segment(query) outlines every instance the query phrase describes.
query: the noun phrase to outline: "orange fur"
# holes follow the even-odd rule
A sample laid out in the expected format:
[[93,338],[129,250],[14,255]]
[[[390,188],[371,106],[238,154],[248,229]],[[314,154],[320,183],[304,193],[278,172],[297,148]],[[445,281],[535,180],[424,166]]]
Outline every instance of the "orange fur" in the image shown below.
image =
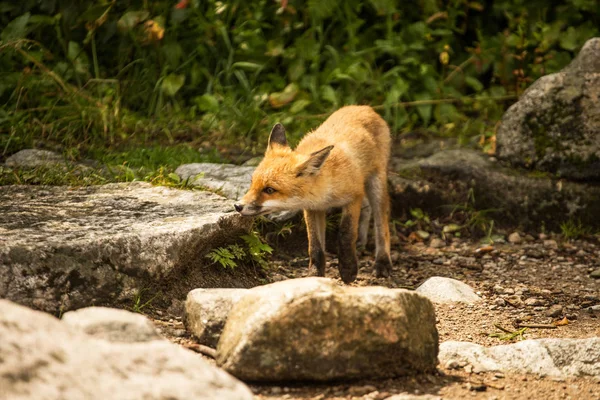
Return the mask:
[[355,250],[361,206],[364,200],[370,204],[375,221],[376,247],[376,268],[378,276],[388,276],[391,270],[391,262],[389,256],[389,199],[387,189],[387,166],[390,154],[391,137],[387,123],[369,106],[346,106],[333,113],[320,127],[305,136],[293,151],[287,144],[283,128],[279,125],[273,128],[265,156],[253,174],[251,188],[236,207],[243,215],[260,215],[281,210],[304,209],[307,224],[311,265],[316,267],[319,275],[324,275],[324,212],[331,207],[342,207],[343,213],[340,234],[340,272],[345,283],[353,281],[358,273]]

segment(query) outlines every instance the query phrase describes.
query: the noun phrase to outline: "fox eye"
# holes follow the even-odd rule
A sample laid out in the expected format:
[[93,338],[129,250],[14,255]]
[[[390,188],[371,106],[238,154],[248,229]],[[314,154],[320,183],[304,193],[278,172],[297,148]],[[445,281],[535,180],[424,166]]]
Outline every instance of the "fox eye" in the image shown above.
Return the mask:
[[273,188],[268,186],[263,189],[263,192],[270,195],[271,194],[275,193],[277,191]]

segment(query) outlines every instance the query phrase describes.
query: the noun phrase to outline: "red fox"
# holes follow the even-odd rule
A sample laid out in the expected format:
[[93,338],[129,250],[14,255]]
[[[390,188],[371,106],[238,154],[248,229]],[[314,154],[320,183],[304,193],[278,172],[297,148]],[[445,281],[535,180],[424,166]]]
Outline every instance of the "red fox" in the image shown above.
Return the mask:
[[[348,284],[356,279],[358,268],[356,249],[360,221],[360,241],[364,245],[372,211],[375,223],[376,258],[375,265],[376,277],[388,277],[391,272],[389,220],[390,207],[387,186],[387,171],[391,140],[389,128],[384,120],[370,106],[346,106],[333,113],[320,127],[305,136],[294,150],[288,145],[284,127],[278,123],[272,129],[264,158],[253,173],[250,189],[234,208],[244,216],[257,216],[284,210],[303,210],[307,228],[309,246],[310,268],[316,268],[318,276],[325,276],[325,248],[326,212],[329,208],[342,207],[342,212],[339,233],[339,272],[343,281]],[[361,217],[364,200],[367,209]]]

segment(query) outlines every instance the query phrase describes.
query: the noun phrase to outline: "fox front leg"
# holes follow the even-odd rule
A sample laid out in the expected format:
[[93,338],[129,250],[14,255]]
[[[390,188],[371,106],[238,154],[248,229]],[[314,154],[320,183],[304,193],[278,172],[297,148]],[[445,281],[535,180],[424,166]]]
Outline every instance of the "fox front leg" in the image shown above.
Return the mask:
[[356,199],[350,204],[343,208],[339,231],[339,252],[338,250],[340,276],[344,283],[351,283],[356,279],[358,271],[358,261],[356,251],[356,245],[358,233],[359,220],[361,212],[362,202],[362,197]]
[[310,264],[309,269],[316,268],[317,274],[319,276],[325,276],[325,267],[326,263],[325,250],[326,211],[317,211],[305,210],[304,215],[307,228],[309,247]]

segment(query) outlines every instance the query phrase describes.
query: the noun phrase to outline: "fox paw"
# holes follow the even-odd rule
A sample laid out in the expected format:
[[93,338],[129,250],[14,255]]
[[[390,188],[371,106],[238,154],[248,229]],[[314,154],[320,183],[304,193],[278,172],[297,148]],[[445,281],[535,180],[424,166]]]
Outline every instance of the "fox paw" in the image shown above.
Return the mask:
[[357,277],[358,269],[357,267],[351,268],[353,267],[342,267],[340,264],[339,268],[340,276],[343,282],[347,284],[348,284],[355,281]]
[[390,260],[377,260],[375,264],[376,277],[379,278],[387,278],[391,276],[392,268],[392,266]]

